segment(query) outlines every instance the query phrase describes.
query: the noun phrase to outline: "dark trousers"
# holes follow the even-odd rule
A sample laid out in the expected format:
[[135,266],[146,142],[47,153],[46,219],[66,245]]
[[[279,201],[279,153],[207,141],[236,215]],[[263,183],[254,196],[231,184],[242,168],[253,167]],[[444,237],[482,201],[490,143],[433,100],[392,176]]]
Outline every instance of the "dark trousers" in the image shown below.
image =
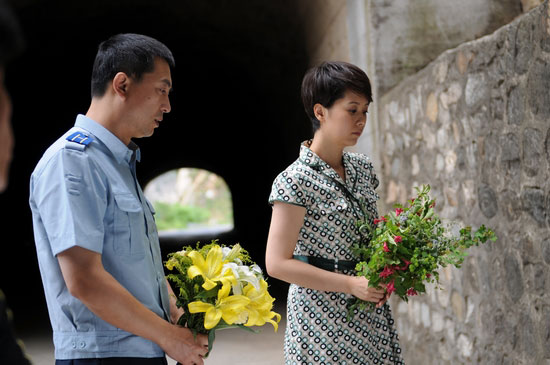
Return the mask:
[[165,357],[161,358],[140,358],[122,357],[120,358],[102,358],[84,359],[62,360],[56,360],[55,365],[167,365],[167,361]]

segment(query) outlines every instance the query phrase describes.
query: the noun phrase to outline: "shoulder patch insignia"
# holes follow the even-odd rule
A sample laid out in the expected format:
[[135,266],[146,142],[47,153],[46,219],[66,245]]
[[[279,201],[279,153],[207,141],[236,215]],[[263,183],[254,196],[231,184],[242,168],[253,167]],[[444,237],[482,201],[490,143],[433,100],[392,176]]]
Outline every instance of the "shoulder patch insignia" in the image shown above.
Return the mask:
[[76,132],[66,137],[66,140],[80,144],[86,146],[90,144],[93,140],[93,138],[81,132]]

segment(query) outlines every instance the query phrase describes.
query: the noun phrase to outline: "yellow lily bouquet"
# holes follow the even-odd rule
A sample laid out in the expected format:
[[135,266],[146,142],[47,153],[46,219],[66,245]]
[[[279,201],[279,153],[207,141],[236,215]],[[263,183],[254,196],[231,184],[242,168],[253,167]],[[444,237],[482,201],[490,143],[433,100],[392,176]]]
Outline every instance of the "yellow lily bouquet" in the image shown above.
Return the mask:
[[164,263],[167,269],[175,272],[167,275],[168,279],[173,282],[176,288],[177,306],[183,308],[185,312],[178,320],[178,324],[189,328],[196,333],[208,334],[210,353],[215,337],[215,330],[227,328],[241,328],[255,332],[250,326],[262,326],[268,322],[272,324],[276,332],[281,316],[272,310],[274,299],[268,292],[268,286],[259,266],[252,261],[247,251],[238,244],[231,246],[219,245],[215,239],[209,244],[200,247],[198,242],[196,248],[188,246],[177,252],[168,254],[169,259]]

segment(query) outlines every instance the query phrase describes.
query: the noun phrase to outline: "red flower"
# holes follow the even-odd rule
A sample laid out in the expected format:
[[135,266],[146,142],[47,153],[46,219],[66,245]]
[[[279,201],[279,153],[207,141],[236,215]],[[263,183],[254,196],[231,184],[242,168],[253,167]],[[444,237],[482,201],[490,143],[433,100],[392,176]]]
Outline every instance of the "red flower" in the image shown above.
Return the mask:
[[388,293],[391,293],[395,291],[394,284],[394,280],[393,280],[387,285],[386,289]]
[[390,267],[386,266],[383,271],[378,275],[382,278],[383,278],[391,276],[394,272],[394,269]]
[[410,261],[408,261],[404,259],[403,258],[403,262],[405,263],[405,266],[399,267],[400,266],[395,266],[395,269],[398,270],[403,271],[407,270],[409,265],[410,265]]
[[435,201],[428,207],[430,208],[434,208],[436,204]]
[[407,295],[409,296],[413,296],[417,295],[417,292],[412,288],[411,288],[407,290]]
[[432,276],[431,275],[430,273],[427,273],[426,276],[428,279]]
[[398,216],[402,213],[403,213],[404,210],[400,208],[398,208],[395,210],[396,216]]
[[381,222],[387,222],[386,218],[383,216],[381,217],[379,218],[381,219],[374,219],[374,224],[377,224]]
[[386,252],[390,252],[391,251],[388,246],[387,243],[388,242],[384,242],[383,246],[383,250]]
[[397,243],[402,242],[402,237],[400,236],[395,236],[394,240],[396,244]]

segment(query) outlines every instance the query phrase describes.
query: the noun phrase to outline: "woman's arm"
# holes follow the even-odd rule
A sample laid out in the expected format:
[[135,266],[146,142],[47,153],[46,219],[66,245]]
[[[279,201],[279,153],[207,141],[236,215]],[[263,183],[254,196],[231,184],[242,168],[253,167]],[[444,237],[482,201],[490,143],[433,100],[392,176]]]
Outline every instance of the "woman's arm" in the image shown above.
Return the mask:
[[341,292],[354,295],[360,299],[367,301],[376,302],[380,307],[385,301],[385,289],[369,288],[367,278],[342,274],[321,269],[293,258],[293,254],[306,211],[304,207],[278,202],[274,202],[273,210],[266,251],[266,268],[269,275],[278,279],[304,287],[322,291]]

